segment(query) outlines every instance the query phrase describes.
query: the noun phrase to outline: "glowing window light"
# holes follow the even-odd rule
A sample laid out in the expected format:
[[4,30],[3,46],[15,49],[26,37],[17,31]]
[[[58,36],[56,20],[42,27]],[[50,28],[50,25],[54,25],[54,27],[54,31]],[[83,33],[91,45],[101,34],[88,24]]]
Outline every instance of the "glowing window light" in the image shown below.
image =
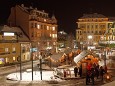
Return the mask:
[[44,19],[44,22],[46,22],[46,19]]
[[37,28],[40,29],[40,25],[38,23]]
[[53,31],[55,30],[55,27],[52,27]]
[[10,32],[4,32],[4,36],[14,36],[14,33]]
[[56,45],[56,42],[53,42],[53,45]]
[[13,47],[12,50],[15,51],[16,51],[15,47]]
[[16,57],[13,57],[14,62],[16,59]]
[[47,26],[47,30],[49,30],[49,26]]
[[55,38],[55,34],[52,34],[52,37]]
[[50,34],[50,38],[52,35],[53,34]]
[[8,52],[8,48],[5,48],[5,52]]
[[6,58],[6,64],[8,62],[8,58]]
[[88,39],[92,39],[92,36],[90,35],[89,34]]

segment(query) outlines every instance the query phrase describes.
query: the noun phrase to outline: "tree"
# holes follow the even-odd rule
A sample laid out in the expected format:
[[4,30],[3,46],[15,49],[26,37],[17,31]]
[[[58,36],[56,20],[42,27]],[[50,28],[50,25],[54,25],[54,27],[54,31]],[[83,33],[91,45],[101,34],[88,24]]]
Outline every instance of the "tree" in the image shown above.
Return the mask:
[[74,47],[74,42],[75,38],[73,34],[71,33],[70,33],[67,38],[67,46],[71,48],[72,50]]

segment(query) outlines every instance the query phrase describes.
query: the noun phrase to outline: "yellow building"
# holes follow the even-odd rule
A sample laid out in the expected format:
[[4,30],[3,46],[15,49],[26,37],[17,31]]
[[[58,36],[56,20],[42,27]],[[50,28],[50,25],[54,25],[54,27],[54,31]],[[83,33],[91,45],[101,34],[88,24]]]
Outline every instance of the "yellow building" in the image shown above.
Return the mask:
[[102,40],[107,40],[110,36],[109,34],[108,38],[106,34],[105,37],[106,35],[105,39],[104,36],[105,32],[109,29],[111,23],[113,23],[113,21],[109,21],[111,20],[107,17],[101,14],[94,13],[92,14],[85,14],[80,18],[79,18],[77,22],[78,28],[76,30],[76,38],[78,45],[78,46],[82,46],[79,44],[82,44],[84,48],[85,47],[86,47],[90,45],[93,46],[97,46],[99,45],[99,41]]
[[[37,42],[37,44],[41,44],[40,45],[39,49],[42,50],[47,49],[49,47],[54,47],[56,46],[57,38],[57,21],[54,15],[53,14],[51,18],[50,18],[48,13],[47,13],[43,10],[41,11],[36,8],[30,7],[32,6],[28,7],[25,7],[23,3],[20,7],[20,5],[16,5],[16,6],[11,8],[11,12],[9,17],[8,20],[8,24],[11,26],[20,26],[26,34],[30,39],[33,42]],[[36,44],[33,43],[35,45],[33,45],[35,48]]]
[[20,57],[22,62],[25,61],[29,61],[30,59],[31,54],[30,53],[30,43],[28,37],[24,35],[24,34],[19,27],[11,27],[4,25],[5,26],[0,26],[0,65],[5,64],[5,65],[7,64],[16,63],[20,62]]

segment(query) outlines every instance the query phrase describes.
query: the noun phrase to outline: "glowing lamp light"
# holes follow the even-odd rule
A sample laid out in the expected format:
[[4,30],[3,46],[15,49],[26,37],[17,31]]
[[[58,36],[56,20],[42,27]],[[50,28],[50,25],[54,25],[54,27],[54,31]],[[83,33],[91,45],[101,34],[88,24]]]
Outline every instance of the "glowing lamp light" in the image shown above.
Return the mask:
[[105,77],[108,79],[110,79],[110,76],[108,75]]

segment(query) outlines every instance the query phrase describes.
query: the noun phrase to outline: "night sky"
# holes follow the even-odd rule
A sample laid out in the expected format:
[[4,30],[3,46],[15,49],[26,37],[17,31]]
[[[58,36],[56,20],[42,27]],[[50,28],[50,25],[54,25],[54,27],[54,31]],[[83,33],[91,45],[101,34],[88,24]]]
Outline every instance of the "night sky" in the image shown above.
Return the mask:
[[22,4],[22,2],[25,6],[29,7],[31,5],[38,8],[38,10],[46,10],[44,11],[50,14],[50,17],[53,13],[58,21],[58,28],[59,30],[63,30],[68,33],[73,32],[71,33],[75,33],[76,27],[77,29],[77,25],[76,23],[78,18],[82,17],[84,13],[85,14],[92,13],[97,13],[102,14],[108,17],[108,16],[115,17],[115,1],[113,0],[0,0],[0,24],[5,24],[7,21],[7,19],[10,13],[10,9],[11,7],[16,5],[17,4]]

